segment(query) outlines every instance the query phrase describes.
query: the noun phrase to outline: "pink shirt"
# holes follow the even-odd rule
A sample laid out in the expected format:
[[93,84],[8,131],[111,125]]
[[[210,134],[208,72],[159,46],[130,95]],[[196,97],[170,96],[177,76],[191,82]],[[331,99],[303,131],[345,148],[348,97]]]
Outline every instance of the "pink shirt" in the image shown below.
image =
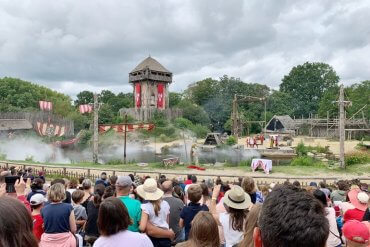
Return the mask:
[[153,245],[151,241],[146,234],[142,234],[125,230],[126,231],[121,231],[113,235],[109,236],[100,236],[96,241],[93,246],[96,247],[109,247],[113,246],[118,247],[128,247],[126,246],[135,247],[153,247]]

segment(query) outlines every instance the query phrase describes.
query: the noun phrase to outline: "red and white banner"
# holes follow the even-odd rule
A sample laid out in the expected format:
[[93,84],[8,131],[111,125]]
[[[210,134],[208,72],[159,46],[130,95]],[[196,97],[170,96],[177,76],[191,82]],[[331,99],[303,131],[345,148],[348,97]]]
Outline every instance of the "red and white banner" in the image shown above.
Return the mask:
[[[124,133],[125,131],[125,124],[117,124],[113,125],[99,125],[99,132],[102,133],[103,133],[111,129],[118,133]],[[153,130],[155,127],[155,125],[153,124],[127,124],[127,128],[126,126],[127,132],[131,132],[135,131],[139,129],[143,129],[149,131]]]
[[141,85],[140,83],[136,83],[135,86],[135,104],[137,108],[140,108],[141,106]]
[[87,113],[91,113],[93,109],[92,105],[86,104],[85,105],[81,105],[79,106],[79,110],[81,114]]
[[65,134],[66,127],[64,126],[56,125],[48,123],[37,122],[37,130],[40,136],[62,136]]
[[52,110],[52,102],[44,101],[39,101],[39,105],[41,110],[50,111]]
[[157,85],[158,94],[157,103],[157,108],[164,108],[164,85],[165,84],[161,83]]

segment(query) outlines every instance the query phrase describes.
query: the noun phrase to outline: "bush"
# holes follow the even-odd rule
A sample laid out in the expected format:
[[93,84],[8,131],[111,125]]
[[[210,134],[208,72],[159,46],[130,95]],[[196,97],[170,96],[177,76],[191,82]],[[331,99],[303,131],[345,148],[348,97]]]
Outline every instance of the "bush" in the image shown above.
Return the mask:
[[294,166],[318,166],[322,165],[321,163],[314,160],[313,158],[305,156],[300,156],[292,160],[291,165]]
[[362,164],[370,162],[370,154],[366,152],[354,152],[345,155],[345,164],[347,165]]
[[296,152],[298,156],[306,156],[308,152],[308,150],[306,146],[305,146],[303,142],[301,142],[297,145],[296,150]]
[[231,146],[236,144],[237,142],[235,137],[233,136],[229,136],[226,142],[227,145]]
[[184,118],[177,118],[174,120],[174,124],[177,128],[184,129],[191,129],[193,127],[193,123],[189,120]]
[[192,126],[191,131],[195,134],[197,138],[205,138],[210,131],[207,127],[200,124],[197,124]]

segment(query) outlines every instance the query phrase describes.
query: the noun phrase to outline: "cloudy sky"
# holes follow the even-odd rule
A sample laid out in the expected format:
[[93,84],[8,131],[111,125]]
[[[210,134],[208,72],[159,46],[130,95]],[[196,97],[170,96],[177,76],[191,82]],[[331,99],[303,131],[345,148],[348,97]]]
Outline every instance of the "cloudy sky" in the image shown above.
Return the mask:
[[183,91],[190,83],[209,77],[217,78],[225,74],[240,78],[246,82],[256,82],[277,88],[283,76],[288,73],[293,66],[309,61],[326,62],[333,66],[345,85],[370,79],[370,0],[351,1],[313,0],[167,0],[65,0],[57,1],[35,0],[0,0],[0,77],[8,76],[20,78],[41,84],[70,95],[74,97],[79,91],[86,90],[98,91],[108,89],[117,92],[131,90],[128,80],[128,72],[149,55],[155,58],[174,74],[174,82],[170,88],[174,91]]

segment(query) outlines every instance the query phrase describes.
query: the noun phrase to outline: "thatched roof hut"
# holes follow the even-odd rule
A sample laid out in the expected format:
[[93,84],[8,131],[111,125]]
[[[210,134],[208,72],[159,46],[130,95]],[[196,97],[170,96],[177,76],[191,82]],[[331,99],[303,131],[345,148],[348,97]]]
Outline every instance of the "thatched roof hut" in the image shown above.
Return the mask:
[[294,133],[297,128],[295,123],[293,119],[288,115],[282,115],[280,116],[274,115],[271,120],[267,123],[266,127],[266,131],[269,132],[279,132],[283,133],[292,132]]
[[28,120],[24,119],[0,119],[0,131],[17,130],[26,130],[31,129],[33,128],[31,123]]

